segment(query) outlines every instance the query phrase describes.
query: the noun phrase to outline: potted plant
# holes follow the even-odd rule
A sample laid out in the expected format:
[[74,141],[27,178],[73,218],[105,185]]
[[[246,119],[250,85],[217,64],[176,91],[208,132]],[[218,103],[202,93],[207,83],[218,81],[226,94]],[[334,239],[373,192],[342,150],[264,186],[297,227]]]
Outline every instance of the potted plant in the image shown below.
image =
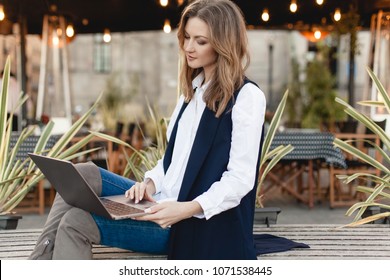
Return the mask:
[[[10,74],[10,58],[8,57],[5,65],[0,100],[0,221],[4,228],[8,228],[8,220],[11,219],[16,226],[15,220],[21,217],[13,214],[13,210],[23,199],[27,194],[44,176],[29,157],[23,160],[17,160],[16,157],[22,144],[29,136],[33,134],[35,127],[27,127],[22,130],[16,144],[10,148],[11,127],[13,116],[12,111],[7,121],[7,111],[8,85]],[[56,158],[70,160],[92,151],[88,150],[78,153],[76,152],[88,143],[93,136],[91,133],[80,141],[70,146],[69,142],[82,126],[96,106],[101,97],[100,95],[98,99],[95,103],[82,117],[72,125],[68,132],[61,136],[54,146],[49,150],[45,150],[45,146],[48,141],[55,123],[51,121],[46,125],[34,149],[34,153],[47,153],[48,156]],[[28,98],[21,95],[17,105],[14,111],[22,105]]]
[[99,106],[99,111],[102,116],[105,130],[110,131],[115,131],[115,127],[118,119],[121,120],[127,119],[128,115],[125,109],[126,105],[129,105],[129,102],[138,94],[139,90],[139,77],[135,74],[129,77],[130,81],[128,83],[131,85],[125,89],[121,83],[120,77],[120,73],[116,72],[107,78],[105,88],[104,90],[105,94],[102,101]]
[[272,119],[265,136],[262,148],[259,166],[260,170],[256,192],[256,204],[255,215],[254,219],[255,223],[267,224],[276,223],[278,214],[281,212],[281,209],[277,207],[263,207],[262,201],[261,188],[265,179],[267,175],[278,162],[286,155],[291,152],[295,148],[290,145],[281,145],[274,149],[270,151],[270,147],[278,127],[285,108],[288,96],[288,91],[286,91],[279,104]]
[[[131,156],[125,150],[123,153],[127,161],[127,164],[122,175],[126,177],[131,177],[138,181],[142,181],[145,171],[152,169],[156,165],[158,160],[162,158],[165,152],[167,143],[166,136],[166,129],[168,124],[168,120],[162,117],[158,117],[155,110],[148,104],[147,108],[148,108],[150,119],[149,129],[153,130],[154,136],[153,135],[154,140],[152,144],[142,149],[137,149],[130,144],[116,137],[111,136],[104,133],[96,132],[91,132],[96,136],[107,140],[132,150]],[[142,136],[146,138],[145,132],[140,128]],[[145,138],[143,142],[147,142]]]
[[[356,211],[356,215],[352,223],[346,226],[355,226],[390,217],[390,171],[388,167],[390,163],[390,157],[387,153],[390,149],[390,136],[369,117],[359,112],[350,105],[337,97],[336,101],[345,107],[344,111],[353,118],[368,128],[379,137],[383,144],[383,148],[379,145],[377,145],[371,141],[365,140],[368,143],[381,154],[384,162],[380,162],[368,154],[362,152],[358,149],[348,143],[348,141],[343,141],[336,138],[334,144],[341,149],[351,154],[382,172],[382,176],[378,176],[371,174],[361,173],[357,173],[349,176],[345,175],[336,176],[347,184],[354,180],[361,179],[374,182],[375,186],[358,186],[357,191],[362,192],[368,195],[367,199],[362,202],[358,202],[348,209],[346,215],[350,216]],[[371,101],[373,100],[359,102],[359,104],[366,106],[380,106],[385,108],[390,115],[390,99],[389,95],[377,77],[368,67],[367,70],[377,89],[383,101]],[[380,209],[376,212],[372,211],[371,215],[366,211],[370,207],[376,207]],[[365,218],[361,219],[364,215]]]
[[308,63],[306,69],[306,80],[304,84],[306,89],[304,97],[304,102],[302,120],[302,127],[307,128],[319,128],[324,131],[334,131],[334,125],[335,121],[344,119],[345,115],[340,105],[334,101],[337,96],[334,88],[335,84],[335,79],[329,69],[329,64],[328,60],[329,54],[329,47],[318,44],[319,50],[313,60]]

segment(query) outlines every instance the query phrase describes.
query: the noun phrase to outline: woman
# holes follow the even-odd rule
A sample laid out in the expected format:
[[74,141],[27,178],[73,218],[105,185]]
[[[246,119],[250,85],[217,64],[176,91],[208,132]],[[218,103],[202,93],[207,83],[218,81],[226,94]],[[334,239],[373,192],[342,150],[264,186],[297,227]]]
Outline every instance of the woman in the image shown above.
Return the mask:
[[146,210],[147,215],[133,219],[117,221],[109,220],[69,206],[58,196],[51,211],[46,225],[31,258],[75,259],[92,258],[91,244],[98,243],[143,252],[167,254],[169,259],[256,259],[253,243],[252,230],[256,182],[265,110],[265,96],[258,87],[245,78],[243,63],[249,63],[245,25],[241,12],[233,2],[226,0],[199,0],[191,3],[183,12],[178,31],[178,37],[183,63],[180,78],[180,82],[183,93],[172,115],[167,134],[169,140],[166,152],[155,168],[146,173],[144,182],[134,182],[89,164],[78,165],[79,169],[99,195],[123,194],[137,202],[143,199],[151,201],[158,200],[158,204]]

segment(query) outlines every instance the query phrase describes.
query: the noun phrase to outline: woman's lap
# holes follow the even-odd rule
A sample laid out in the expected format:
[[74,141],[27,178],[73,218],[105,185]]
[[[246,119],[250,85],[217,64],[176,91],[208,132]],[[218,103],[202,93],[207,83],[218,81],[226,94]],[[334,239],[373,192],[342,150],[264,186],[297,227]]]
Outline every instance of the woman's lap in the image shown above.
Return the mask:
[[[92,215],[100,231],[102,245],[117,247],[134,251],[147,253],[164,254],[167,252],[167,247],[169,236],[169,229],[164,229],[152,222],[135,221],[131,219],[117,220],[112,220],[100,216]],[[124,194],[135,182],[131,180],[103,169],[100,169],[100,173],[102,177],[102,192],[101,196],[115,195]]]
[[118,195],[123,194],[135,184],[135,182],[129,179],[101,168],[99,168],[101,177],[102,179],[102,191],[101,196]]
[[138,221],[130,219],[118,220],[112,220],[100,216],[92,215],[99,229],[101,237],[101,244],[108,246],[117,247],[134,251],[146,253],[163,254],[167,253],[168,242],[170,230],[161,228],[160,226],[152,222]]

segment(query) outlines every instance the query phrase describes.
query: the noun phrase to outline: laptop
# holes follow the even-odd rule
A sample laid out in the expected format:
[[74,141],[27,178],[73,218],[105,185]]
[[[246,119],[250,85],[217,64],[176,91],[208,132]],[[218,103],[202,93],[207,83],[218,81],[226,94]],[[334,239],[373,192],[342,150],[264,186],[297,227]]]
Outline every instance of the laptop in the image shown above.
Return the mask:
[[86,180],[83,177],[72,162],[66,160],[62,160],[40,155],[29,153],[30,157],[46,177],[52,185],[61,196],[65,202],[72,206],[77,207],[100,216],[116,220],[145,215],[144,210],[156,204],[155,202],[145,201],[143,200],[136,204],[136,203],[123,195],[118,195],[102,197],[98,197]]

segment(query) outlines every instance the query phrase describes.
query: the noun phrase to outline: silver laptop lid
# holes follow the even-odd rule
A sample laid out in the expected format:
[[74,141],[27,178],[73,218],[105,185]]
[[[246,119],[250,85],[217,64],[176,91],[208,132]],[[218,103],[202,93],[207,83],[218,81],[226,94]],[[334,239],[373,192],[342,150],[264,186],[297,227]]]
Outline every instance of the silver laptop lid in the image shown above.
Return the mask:
[[65,202],[72,206],[80,208],[84,210],[104,217],[110,218],[112,217],[102,204],[99,198],[75,167],[74,164],[69,161],[57,159],[35,154],[29,153],[29,155],[42,172],[61,196]]

